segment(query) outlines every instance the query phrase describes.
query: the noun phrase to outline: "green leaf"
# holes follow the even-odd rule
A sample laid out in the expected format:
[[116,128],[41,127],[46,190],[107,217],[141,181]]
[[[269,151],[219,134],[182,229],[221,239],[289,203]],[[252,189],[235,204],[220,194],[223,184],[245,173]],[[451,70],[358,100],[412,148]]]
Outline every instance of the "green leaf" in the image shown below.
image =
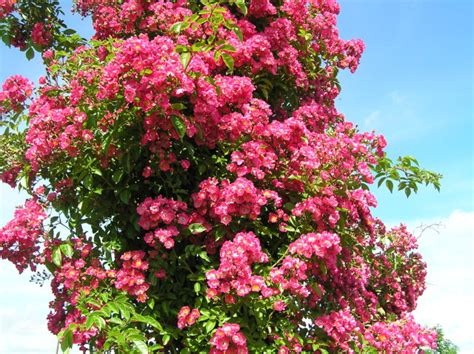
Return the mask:
[[193,223],[188,226],[189,231],[194,234],[198,234],[203,232],[207,230],[206,229],[202,224],[198,223]]
[[178,53],[188,52],[189,51],[189,47],[182,45],[176,45],[175,47],[175,51]]
[[67,330],[63,332],[61,342],[61,350],[64,352],[72,348],[73,342],[73,334],[72,330],[68,329]]
[[117,170],[117,172],[116,170],[112,176],[112,179],[116,184],[119,183],[122,178],[123,174],[123,170]]
[[186,126],[182,118],[178,116],[172,115],[171,118],[172,123],[176,131],[182,140],[186,133]]
[[92,173],[96,175],[101,176],[103,175],[101,170],[100,169],[95,167],[91,167],[91,169]]
[[46,261],[45,260],[45,264],[46,268],[51,272],[49,273],[54,273],[55,269],[56,271],[56,267],[53,263]]
[[182,22],[178,22],[174,24],[173,24],[170,29],[171,32],[179,33],[182,27]]
[[92,175],[88,175],[83,179],[83,183],[84,185],[87,189],[91,189],[93,185],[93,179]]
[[178,110],[182,110],[186,108],[186,106],[182,103],[175,103],[171,104],[172,109]]
[[107,316],[111,316],[112,313],[119,314],[119,310],[117,305],[113,302],[109,302],[102,310],[108,311],[107,312]]
[[180,54],[180,60],[184,68],[186,69],[190,61],[191,57],[191,53],[189,52],[184,52]]
[[133,340],[133,343],[136,349],[142,354],[147,354],[149,353],[147,344],[143,341],[139,340]]
[[101,188],[97,188],[93,190],[93,193],[99,195],[101,195],[103,191],[103,189]]
[[285,226],[285,230],[286,230],[290,232],[295,232],[296,230],[294,227],[287,225]]
[[190,25],[190,23],[188,22],[178,22],[174,24],[170,27],[171,32],[179,33],[183,30],[188,28]]
[[378,182],[378,187],[380,187],[386,179],[386,177],[381,178]]
[[61,266],[62,262],[62,255],[61,250],[58,246],[52,253],[52,260],[55,265],[59,267]]
[[97,316],[96,318],[96,322],[95,322],[97,327],[100,331],[102,329],[106,326],[106,322],[104,318]]
[[242,41],[243,43],[243,35],[240,28],[238,26],[234,26],[232,29],[233,31],[239,39],[241,43]]
[[90,315],[89,317],[88,315],[85,325],[87,330],[89,330],[96,322],[98,317],[94,315]]
[[171,338],[169,334],[164,334],[166,335],[163,335],[162,341],[163,345],[167,345]]
[[201,289],[201,284],[197,282],[197,283],[194,284],[194,290],[196,294],[200,294],[199,293]]
[[198,42],[194,43],[191,47],[191,48],[193,52],[198,52],[203,51],[203,49],[206,45],[206,43],[204,42]]
[[34,54],[34,50],[31,46],[26,52],[25,54],[27,59],[30,60],[34,58],[35,52]]
[[130,311],[126,304],[120,303],[118,303],[117,306],[119,308],[121,315],[124,319],[128,321],[130,317]]
[[87,301],[87,303],[92,305],[96,307],[100,307],[102,306],[101,302],[100,302],[93,298],[88,298]]
[[237,0],[236,3],[237,7],[239,8],[243,15],[247,15],[248,10],[247,9],[245,2],[245,0]]
[[206,332],[209,333],[215,328],[216,324],[216,322],[214,321],[210,321],[206,323],[205,328]]
[[25,175],[20,179],[19,186],[21,187],[20,189],[28,190],[29,186],[29,176]]
[[385,184],[386,184],[387,187],[392,194],[393,191],[393,182],[390,180],[386,180]]
[[215,62],[219,62],[218,61],[222,54],[219,50],[217,50],[214,52],[214,56],[213,57]]
[[71,257],[72,256],[74,252],[73,248],[69,243],[65,243],[65,244],[60,245],[60,247],[59,247],[62,253],[63,254],[67,257]]
[[226,44],[222,45],[219,49],[220,51],[224,50],[232,52],[236,52],[236,48],[229,44]]
[[153,72],[153,70],[149,68],[147,68],[141,71],[140,72],[141,75],[151,75]]
[[114,317],[113,317],[109,319],[109,322],[115,324],[119,325],[120,326],[124,325],[124,320],[123,322],[120,318]]
[[122,202],[126,204],[128,204],[129,201],[131,196],[131,192],[129,190],[125,189],[119,193],[119,197]]
[[222,7],[217,7],[213,9],[213,13],[226,13],[226,9]]
[[104,328],[106,326],[106,322],[105,319],[96,314],[97,312],[92,313],[94,314],[89,315],[86,321],[86,328],[89,329],[90,329],[94,324],[99,330]]
[[72,35],[76,33],[76,31],[72,29],[66,29],[63,33],[66,35]]
[[232,56],[226,53],[222,53],[221,56],[226,66],[231,70],[233,70],[234,66],[234,60]]
[[161,332],[163,331],[163,328],[159,322],[153,318],[149,316],[139,315],[141,314],[136,314],[132,317],[132,321],[135,321],[143,323],[148,324],[156,329]]
[[200,258],[210,263],[211,261],[208,255],[207,251],[203,250],[205,251],[200,252],[199,255]]

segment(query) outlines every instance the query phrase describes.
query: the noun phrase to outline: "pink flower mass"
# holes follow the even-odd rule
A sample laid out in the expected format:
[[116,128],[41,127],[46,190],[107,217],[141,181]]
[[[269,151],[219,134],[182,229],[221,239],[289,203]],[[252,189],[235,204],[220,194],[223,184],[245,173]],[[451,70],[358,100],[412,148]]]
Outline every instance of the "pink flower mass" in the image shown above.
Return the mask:
[[232,354],[244,354],[248,353],[246,345],[246,339],[244,335],[239,331],[241,327],[237,324],[231,323],[225,323],[222,327],[217,329],[210,341],[211,347],[210,353],[213,354],[227,353]]
[[191,310],[189,306],[185,306],[180,309],[180,310],[178,314],[178,328],[181,329],[186,328],[184,327],[192,326],[200,316],[199,310],[195,308]]
[[31,96],[33,89],[33,83],[27,79],[19,75],[16,75],[9,78],[3,83],[2,88],[0,92],[0,114],[5,113],[10,109],[16,111],[21,111],[24,102]]
[[[339,6],[335,0],[287,0],[213,1],[76,0],[75,12],[93,19],[94,40],[83,41],[62,31],[53,15],[30,20],[11,42],[43,52],[46,73],[37,87],[19,75],[6,80],[0,92],[1,124],[12,128],[1,133],[0,180],[13,187],[18,185],[32,196],[0,231],[0,256],[14,263],[18,270],[44,268],[54,293],[47,327],[59,337],[64,350],[76,343],[82,350],[127,352],[238,353],[379,352],[410,353],[436,347],[436,333],[417,324],[410,315],[425,288],[426,266],[417,250],[417,240],[402,226],[388,230],[372,213],[378,202],[370,190],[376,180],[390,178],[390,167],[384,151],[387,144],[383,136],[359,130],[336,109],[335,102],[340,90],[337,74],[340,69],[357,70],[364,47],[363,41],[341,39],[336,25]],[[16,2],[0,1],[0,19],[14,17]]]
[[16,0],[0,0],[0,19],[11,13],[13,11]]
[[32,42],[39,46],[48,46],[52,40],[52,35],[49,29],[44,24],[40,23],[35,23],[32,30],[31,35]]
[[43,226],[43,222],[46,218],[43,206],[35,200],[31,199],[26,201],[24,206],[15,211],[14,219],[0,229],[0,255],[2,259],[6,259],[12,262],[20,272],[29,267],[35,270],[35,257],[38,253],[39,249],[40,239],[43,235],[44,231]]

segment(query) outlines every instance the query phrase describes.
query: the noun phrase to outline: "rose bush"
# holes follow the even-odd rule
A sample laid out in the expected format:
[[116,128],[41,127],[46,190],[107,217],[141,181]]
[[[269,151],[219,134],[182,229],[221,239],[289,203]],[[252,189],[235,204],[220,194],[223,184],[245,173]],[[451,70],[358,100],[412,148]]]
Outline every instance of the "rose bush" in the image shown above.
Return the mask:
[[365,45],[359,40],[342,40],[335,25],[340,6],[333,0],[210,0],[204,1],[78,0],[75,8],[80,14],[93,17],[94,39],[82,40],[60,21],[58,1],[0,1],[0,24],[5,42],[25,50],[29,58],[36,51],[41,52],[47,72],[33,91],[30,81],[17,76],[6,81],[0,94],[1,127],[0,180],[28,192],[32,197],[15,212],[14,219],[0,230],[0,256],[14,263],[18,269],[46,267],[54,294],[47,327],[59,336],[64,352],[74,344],[85,350],[116,350],[120,352],[214,353],[411,352],[436,346],[436,333],[415,323],[410,314],[425,288],[426,265],[416,251],[416,239],[402,226],[388,230],[370,211],[378,204],[368,187],[375,182],[410,193],[423,183],[439,187],[439,175],[419,168],[416,160],[405,156],[394,163],[385,155],[386,140],[372,132],[361,132],[334,107],[340,89],[336,74],[343,68],[355,72]]

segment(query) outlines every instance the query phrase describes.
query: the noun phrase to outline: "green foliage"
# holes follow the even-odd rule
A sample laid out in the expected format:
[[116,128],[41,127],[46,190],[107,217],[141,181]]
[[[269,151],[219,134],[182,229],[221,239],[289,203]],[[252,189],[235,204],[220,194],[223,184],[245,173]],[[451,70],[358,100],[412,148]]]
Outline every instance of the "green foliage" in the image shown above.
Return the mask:
[[435,350],[429,350],[425,352],[428,354],[456,354],[459,352],[459,348],[447,338],[446,337],[443,330],[441,326],[437,325],[434,329],[436,330],[437,334],[437,349]]
[[[147,268],[140,280],[150,285],[145,300],[126,295],[113,276],[101,278],[96,287],[87,285],[70,302],[59,302],[65,313],[77,308],[84,317],[59,333],[61,349],[66,352],[73,347],[74,332],[98,331],[88,345],[94,349],[96,339],[104,339],[103,349],[127,353],[199,353],[210,348],[209,339],[226,323],[238,324],[246,336],[248,347],[257,353],[272,353],[292,340],[320,353],[330,353],[332,339],[316,325],[294,325],[299,321],[316,318],[330,311],[335,311],[329,267],[323,259],[312,258],[309,268],[320,271],[320,279],[310,276],[299,285],[310,286],[323,305],[309,306],[304,298],[283,290],[268,299],[256,291],[224,301],[216,301],[205,294],[210,288],[205,275],[220,265],[219,247],[239,232],[250,231],[256,233],[269,261],[265,265],[252,263],[252,270],[264,280],[290,253],[288,245],[303,235],[324,229],[322,216],[318,226],[308,213],[298,216],[292,213],[298,203],[320,195],[324,189],[334,189],[334,196],[324,201],[330,204],[334,199],[366,186],[356,172],[349,171],[343,180],[320,177],[323,171],[337,168],[333,162],[287,174],[290,163],[284,148],[279,159],[280,168],[252,184],[264,193],[272,191],[272,180],[300,183],[301,188],[277,190],[285,198],[277,210],[285,215],[282,223],[270,222],[270,214],[277,212],[274,202],[265,199],[258,216],[248,218],[245,212],[228,223],[204,218],[183,227],[173,247],[155,249],[145,240],[150,229],[138,225],[137,206],[148,198],[157,196],[184,202],[192,209],[192,195],[198,191],[200,182],[213,177],[221,181],[235,179],[228,169],[231,154],[252,138],[243,134],[234,141],[222,139],[213,145],[202,144],[203,129],[194,122],[193,101],[197,93],[171,97],[169,104],[173,112],[165,115],[158,104],[147,110],[134,103],[141,103],[138,95],[127,100],[123,86],[111,97],[99,98],[102,69],[120,53],[121,38],[91,41],[81,51],[71,53],[83,41],[74,31],[67,29],[60,18],[59,1],[46,2],[37,0],[27,5],[23,0],[18,7],[35,8],[37,1],[46,7],[22,20],[26,29],[47,13],[54,26],[52,47],[56,49],[48,71],[43,97],[64,100],[82,114],[81,129],[93,133],[90,141],[76,145],[77,155],[58,149],[41,161],[34,173],[25,159],[25,132],[29,117],[18,113],[0,122],[3,133],[0,137],[0,173],[19,162],[24,164],[19,176],[20,186],[34,196],[34,179],[45,186],[42,195],[51,211],[46,236],[51,257],[44,264],[56,276],[67,263],[85,257],[75,253],[75,237],[89,239],[96,253],[94,260],[105,270],[121,271],[123,264],[121,255],[129,251],[147,251]],[[218,95],[222,92],[211,75],[188,71],[193,56],[208,52],[220,74],[249,78],[255,88],[254,97],[264,99],[276,114],[286,117],[302,104],[302,97],[316,91],[318,82],[304,88],[295,84],[295,77],[283,66],[272,72],[262,70],[254,73],[249,66],[240,66],[233,56],[237,49],[219,37],[219,31],[225,29],[233,32],[242,41],[242,33],[233,20],[226,18],[227,6],[240,17],[248,13],[247,2],[243,0],[215,1],[189,1],[193,14],[170,27],[172,35],[183,34],[188,29],[208,28],[206,36],[174,46],[185,72],[191,80],[206,80]],[[421,169],[413,157],[399,158],[395,163],[383,156],[372,167],[379,185],[384,184],[392,191],[395,183],[409,196],[421,184],[431,184],[439,190],[440,175]],[[311,80],[324,77],[335,89],[339,85],[336,79],[338,56],[314,48],[314,35],[299,27],[294,45]],[[356,250],[358,259],[373,260],[374,248],[360,246],[369,229],[357,220],[350,221],[349,211],[343,203],[333,210],[338,217],[331,230],[346,250]],[[176,164],[163,169],[160,162],[168,162],[139,139],[145,135],[144,120],[159,117],[170,137],[165,151],[188,166]],[[177,329],[178,310],[187,306],[200,310],[196,326]],[[386,251],[386,262],[392,266],[389,270],[403,272],[403,259],[396,248]],[[140,68],[126,74],[141,82],[153,73],[154,67]],[[72,104],[72,81],[84,90],[83,95]],[[32,58],[35,52],[46,50],[28,43],[24,49],[28,58]],[[276,311],[272,305],[278,300],[285,300],[286,312]],[[388,318],[381,301],[378,311],[381,320]],[[330,125],[323,133],[335,137],[335,129]],[[389,243],[393,241],[390,234],[378,238]],[[67,181],[71,182],[69,189],[56,187]],[[340,258],[337,267],[350,267]],[[10,46],[12,38],[7,35],[3,41]],[[106,53],[102,59],[96,54],[103,49]],[[59,193],[59,197],[47,198],[49,193]],[[189,125],[195,128],[194,137],[188,130]],[[60,228],[66,230],[66,236],[58,232]],[[308,135],[299,140],[308,143]],[[333,70],[326,78],[327,67]],[[146,168],[153,172],[145,177]],[[369,234],[376,238],[377,229]],[[257,26],[265,26],[258,18]],[[358,350],[355,339],[351,345]],[[84,72],[90,73],[83,82]],[[3,26],[8,33],[14,30]],[[225,107],[226,114],[233,108]],[[366,352],[375,352],[367,346]]]
[[[79,36],[75,30],[68,28],[63,19],[64,13],[59,0],[18,0],[15,5],[15,11],[8,15],[0,18],[0,29],[1,39],[6,46],[15,46],[25,53],[26,58],[30,60],[35,57],[35,52],[42,52],[49,48],[53,48],[57,50],[72,50],[80,45],[85,44],[85,40]],[[40,46],[34,43],[31,39],[31,34],[33,27],[37,23],[48,24],[48,30],[52,36],[52,42],[47,46]]]
[[423,184],[427,186],[432,185],[438,192],[440,189],[440,181],[443,175],[420,168],[417,160],[411,156],[399,157],[395,163],[390,159],[385,156],[377,161],[377,164],[372,166],[372,169],[375,173],[375,178],[379,187],[384,183],[390,192],[393,192],[394,187],[394,183],[398,183],[397,191],[403,191],[408,198],[412,192],[418,192],[419,185]]

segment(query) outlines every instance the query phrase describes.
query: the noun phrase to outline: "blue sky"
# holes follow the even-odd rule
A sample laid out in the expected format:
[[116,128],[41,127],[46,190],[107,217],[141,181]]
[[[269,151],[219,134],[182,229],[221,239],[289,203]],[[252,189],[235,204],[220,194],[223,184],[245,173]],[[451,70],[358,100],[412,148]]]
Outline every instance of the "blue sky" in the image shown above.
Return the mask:
[[392,196],[388,193],[378,193],[380,204],[377,213],[384,219],[401,219],[426,218],[445,215],[455,208],[473,210],[473,75],[473,51],[472,2],[467,0],[423,1],[378,1],[342,0],[339,27],[343,38],[357,37],[364,40],[366,47],[359,69],[354,75],[346,74],[342,76],[342,93],[338,100],[338,108],[352,121],[356,122],[364,130],[375,130],[385,135],[389,143],[387,150],[391,156],[413,155],[427,168],[443,173],[442,190],[439,194],[431,189],[422,189],[419,194],[408,199],[402,194]]
[[[421,188],[418,194],[407,199],[402,193],[391,194],[385,190],[374,190],[380,204],[374,213],[390,225],[405,222],[416,232],[416,226],[440,223],[439,232],[431,231],[424,233],[420,239],[420,249],[428,264],[428,289],[419,302],[415,315],[422,322],[428,325],[442,324],[449,338],[461,347],[461,353],[474,353],[471,315],[474,311],[471,300],[474,296],[474,234],[473,93],[473,3],[469,0],[340,0],[341,10],[339,25],[341,36],[346,39],[359,38],[364,40],[367,47],[356,74],[341,74],[342,92],[337,101],[338,109],[346,115],[347,120],[357,123],[361,130],[374,130],[385,135],[389,144],[387,149],[390,156],[414,155],[424,167],[444,174],[440,194],[431,188]],[[47,334],[44,318],[47,313],[47,302],[50,296],[47,288],[39,288],[28,282],[28,276],[18,277],[11,266],[2,260],[0,267],[0,353],[22,352],[49,353],[55,351],[55,339]],[[13,74],[21,74],[35,80],[42,74],[40,61],[27,62],[22,53],[0,46],[0,81]],[[6,223],[12,215],[14,206],[21,202],[21,197],[4,185],[0,187],[0,225]],[[90,24],[68,15],[71,25],[86,36],[90,34]]]

